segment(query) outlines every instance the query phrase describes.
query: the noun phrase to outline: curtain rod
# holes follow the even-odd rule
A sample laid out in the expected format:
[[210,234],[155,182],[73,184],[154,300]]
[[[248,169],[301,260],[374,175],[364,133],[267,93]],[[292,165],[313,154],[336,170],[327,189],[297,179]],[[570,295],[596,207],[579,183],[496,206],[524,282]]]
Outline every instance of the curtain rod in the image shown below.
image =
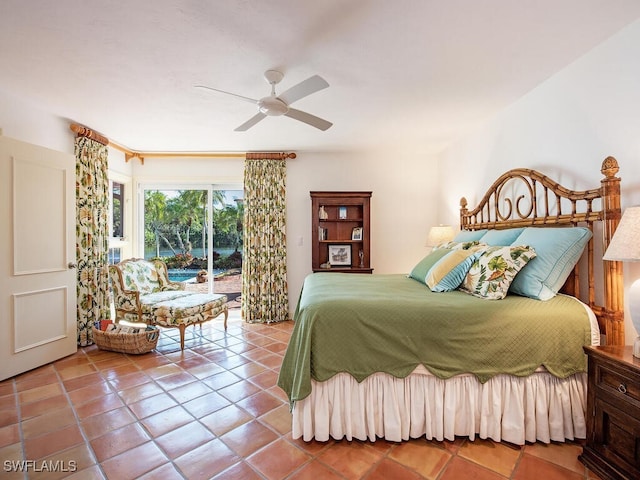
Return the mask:
[[84,126],[72,123],[70,126],[70,129],[79,136],[83,136],[91,139],[105,146],[109,144],[109,139],[106,137]]
[[79,136],[84,136],[96,141],[104,145],[112,147],[124,153],[126,162],[133,160],[139,160],[143,166],[145,158],[174,158],[178,157],[191,158],[235,158],[258,159],[279,159],[283,160],[288,158],[295,159],[296,153],[276,152],[150,152],[136,151],[123,146],[109,139],[105,136],[87,127],[72,122],[70,129]]

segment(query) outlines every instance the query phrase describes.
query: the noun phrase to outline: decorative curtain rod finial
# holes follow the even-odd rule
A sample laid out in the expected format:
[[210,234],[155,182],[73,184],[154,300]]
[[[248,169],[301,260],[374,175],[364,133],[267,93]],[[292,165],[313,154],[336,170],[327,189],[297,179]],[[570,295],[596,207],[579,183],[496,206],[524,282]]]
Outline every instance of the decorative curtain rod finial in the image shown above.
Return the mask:
[[272,160],[278,160],[295,159],[297,155],[293,152],[247,152],[245,158],[248,160],[265,160],[263,159]]
[[79,136],[87,137],[88,138],[104,145],[109,145],[109,139],[103,135],[99,133],[84,126],[77,124],[73,123],[70,125],[70,129]]

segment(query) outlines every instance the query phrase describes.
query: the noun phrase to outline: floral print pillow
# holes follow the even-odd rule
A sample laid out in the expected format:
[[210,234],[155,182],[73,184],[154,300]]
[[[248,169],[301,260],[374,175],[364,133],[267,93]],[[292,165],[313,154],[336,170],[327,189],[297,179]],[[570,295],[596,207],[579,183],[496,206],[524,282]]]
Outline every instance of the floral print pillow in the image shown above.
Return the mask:
[[458,250],[465,250],[482,245],[479,241],[474,241],[460,242],[452,241],[444,242],[434,247],[433,250],[441,249]]
[[476,296],[487,299],[503,299],[506,295],[510,285],[518,272],[532,259],[536,256],[535,250],[528,246],[493,246],[486,249],[473,263],[459,289]]

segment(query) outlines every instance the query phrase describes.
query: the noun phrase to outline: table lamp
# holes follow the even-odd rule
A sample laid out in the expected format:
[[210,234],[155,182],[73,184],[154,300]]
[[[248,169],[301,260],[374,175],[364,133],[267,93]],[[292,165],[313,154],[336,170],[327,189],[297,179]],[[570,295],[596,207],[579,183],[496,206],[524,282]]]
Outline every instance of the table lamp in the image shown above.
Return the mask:
[[453,239],[455,234],[452,226],[448,225],[439,225],[431,227],[431,228],[428,234],[426,245],[432,247],[434,247],[442,243],[449,241]]
[[[626,209],[610,243],[603,257],[604,260],[613,261],[632,262],[636,262],[640,261],[640,206],[634,206]],[[629,290],[629,312],[634,326],[639,336],[636,338],[633,349],[633,356],[640,358],[640,278],[634,281]]]

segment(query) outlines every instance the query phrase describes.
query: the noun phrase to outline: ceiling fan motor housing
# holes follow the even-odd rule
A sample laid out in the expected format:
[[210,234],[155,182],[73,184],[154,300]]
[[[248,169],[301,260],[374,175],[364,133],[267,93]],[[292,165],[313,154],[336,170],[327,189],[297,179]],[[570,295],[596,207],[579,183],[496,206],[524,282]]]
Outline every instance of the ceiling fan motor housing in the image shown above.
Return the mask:
[[270,97],[265,97],[259,100],[258,104],[260,112],[266,115],[271,116],[280,116],[285,114],[289,111],[289,107],[282,101],[275,97],[269,96]]

